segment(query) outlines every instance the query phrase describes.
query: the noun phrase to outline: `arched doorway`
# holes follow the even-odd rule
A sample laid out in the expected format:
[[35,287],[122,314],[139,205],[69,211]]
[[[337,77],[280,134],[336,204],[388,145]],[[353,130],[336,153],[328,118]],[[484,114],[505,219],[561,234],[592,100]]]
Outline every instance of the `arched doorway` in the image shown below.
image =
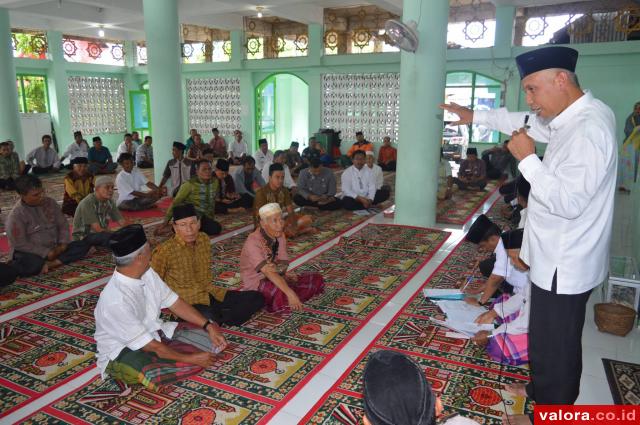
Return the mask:
[[296,75],[285,73],[272,74],[265,79],[255,89],[256,113],[256,141],[261,138],[266,138],[269,142],[269,146],[272,151],[280,149],[288,149],[292,141],[296,141],[305,146],[308,139],[308,100],[309,92],[307,83]]

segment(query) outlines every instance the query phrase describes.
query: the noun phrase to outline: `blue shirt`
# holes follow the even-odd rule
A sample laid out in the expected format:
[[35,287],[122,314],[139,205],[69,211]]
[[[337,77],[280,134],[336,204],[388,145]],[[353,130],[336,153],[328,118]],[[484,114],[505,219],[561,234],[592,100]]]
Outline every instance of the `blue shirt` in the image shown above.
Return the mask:
[[103,146],[99,151],[95,147],[91,147],[88,152],[88,162],[97,162],[101,164],[107,163],[107,161],[112,160],[112,155],[107,147]]

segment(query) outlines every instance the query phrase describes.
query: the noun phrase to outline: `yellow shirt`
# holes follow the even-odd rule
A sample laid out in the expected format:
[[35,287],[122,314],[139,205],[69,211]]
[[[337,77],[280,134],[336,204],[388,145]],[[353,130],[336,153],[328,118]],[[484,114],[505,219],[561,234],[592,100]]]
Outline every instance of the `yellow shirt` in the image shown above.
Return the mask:
[[69,173],[64,179],[65,195],[70,199],[72,199],[79,203],[83,199],[89,194],[93,192],[94,186],[94,176],[90,175],[84,176],[84,178],[75,177],[73,173]]
[[223,301],[226,292],[225,288],[218,287],[212,284],[212,274],[211,270],[212,252],[209,238],[205,233],[199,232],[194,246],[189,246],[176,236],[164,242],[155,248],[152,255],[151,266],[168,286],[189,304],[195,304],[210,305],[209,293],[218,301]]

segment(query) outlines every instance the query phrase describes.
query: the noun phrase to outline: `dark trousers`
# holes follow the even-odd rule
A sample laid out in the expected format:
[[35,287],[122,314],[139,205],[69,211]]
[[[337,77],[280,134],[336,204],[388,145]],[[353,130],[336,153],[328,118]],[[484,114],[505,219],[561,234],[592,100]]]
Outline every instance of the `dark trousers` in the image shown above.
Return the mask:
[[383,171],[396,171],[396,161],[391,161],[386,164],[379,164]]
[[53,172],[54,170],[53,166],[45,167],[41,167],[35,166],[31,168],[32,173],[37,174],[45,174]]
[[0,189],[5,190],[15,190],[15,183],[13,179],[14,178],[9,178],[5,179],[0,179]]
[[581,341],[587,303],[591,290],[584,293],[575,295],[557,294],[557,276],[554,274],[551,291],[544,290],[532,283],[529,332],[529,354],[531,373],[531,382],[526,386],[528,396],[538,404],[574,404],[579,394],[582,365],[582,350]]
[[228,204],[216,201],[215,206],[215,214],[227,214],[229,209],[242,208],[248,209],[252,207],[253,202],[253,198],[247,194],[243,194],[240,198]]
[[63,201],[62,208],[61,208],[63,213],[72,217],[75,215],[75,212],[79,203],[74,200],[69,200],[67,201]]
[[324,211],[332,211],[337,210],[341,208],[341,203],[339,199],[336,199],[335,201],[322,205],[320,205],[316,202],[311,201],[305,198],[298,194],[296,194],[293,199],[293,200],[297,205],[302,207],[306,206],[311,207],[316,207]]
[[103,232],[89,233],[82,241],[91,246],[96,246],[104,248],[109,248],[109,241],[113,232],[105,231]]
[[389,199],[391,190],[389,186],[385,185],[384,185],[379,189],[377,190],[372,204],[376,205],[385,201]]
[[137,167],[140,168],[153,168],[154,165],[153,162],[147,161],[141,161],[137,162]]
[[221,233],[222,229],[221,225],[216,221],[206,216],[201,216],[201,231],[205,233],[210,236],[217,235]]
[[[19,251],[15,251],[13,255],[13,259],[11,263],[19,276],[24,277],[38,275],[41,271],[45,263],[46,259],[35,254]],[[91,246],[83,240],[81,241],[74,241],[68,244],[67,249],[56,258],[65,265],[83,258],[91,247]]]
[[10,264],[0,263],[0,288],[11,284],[15,281],[18,276],[17,271],[14,266]]
[[487,183],[486,179],[477,181],[472,183],[466,183],[457,178],[454,178],[454,183],[458,186],[460,190],[467,190],[471,188],[475,188],[480,190],[484,189]]
[[253,314],[263,308],[264,304],[264,297],[259,291],[235,291],[231,290],[226,292],[225,296],[222,302],[218,301],[210,295],[210,305],[205,305],[197,304],[193,306],[207,318],[214,321],[220,325],[224,324],[229,325],[238,326],[250,319]]

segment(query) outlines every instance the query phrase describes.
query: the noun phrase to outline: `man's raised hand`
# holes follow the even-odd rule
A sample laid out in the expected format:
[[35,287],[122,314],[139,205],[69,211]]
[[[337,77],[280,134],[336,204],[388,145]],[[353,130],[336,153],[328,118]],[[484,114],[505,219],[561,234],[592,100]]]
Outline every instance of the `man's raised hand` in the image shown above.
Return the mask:
[[457,104],[453,102],[449,104],[441,104],[438,106],[442,109],[454,114],[458,115],[459,120],[451,123],[451,125],[465,125],[473,123],[473,116],[474,112],[470,109]]

